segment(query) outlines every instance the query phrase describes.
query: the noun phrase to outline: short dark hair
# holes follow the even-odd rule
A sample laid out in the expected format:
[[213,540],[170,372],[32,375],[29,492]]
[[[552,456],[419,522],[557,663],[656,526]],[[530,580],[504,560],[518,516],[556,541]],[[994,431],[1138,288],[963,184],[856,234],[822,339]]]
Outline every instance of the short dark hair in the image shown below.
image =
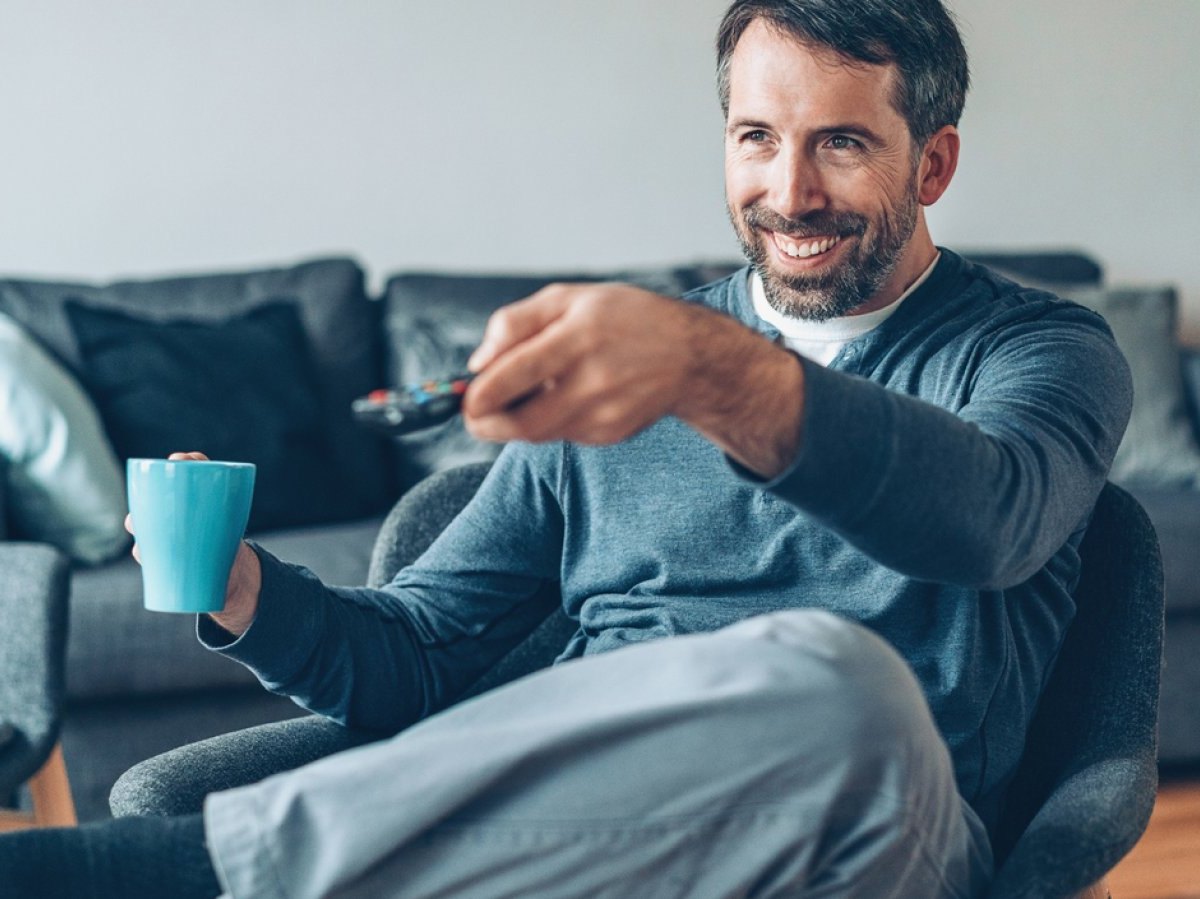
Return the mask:
[[878,65],[896,63],[900,76],[893,104],[906,121],[914,143],[922,145],[943,126],[959,124],[969,84],[969,69],[966,51],[953,17],[940,0],[735,0],[724,16],[717,37],[718,90],[723,113],[728,116],[730,59],[737,43],[750,23],[761,19],[780,32],[806,45],[826,48],[857,62]]

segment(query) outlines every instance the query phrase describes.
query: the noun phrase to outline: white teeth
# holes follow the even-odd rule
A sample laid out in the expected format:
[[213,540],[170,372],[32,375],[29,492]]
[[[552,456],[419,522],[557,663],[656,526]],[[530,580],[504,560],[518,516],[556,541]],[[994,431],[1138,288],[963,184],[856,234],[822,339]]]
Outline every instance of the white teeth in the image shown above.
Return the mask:
[[840,241],[840,237],[835,237],[817,241],[798,244],[789,242],[781,245],[784,251],[793,258],[809,258],[826,252]]

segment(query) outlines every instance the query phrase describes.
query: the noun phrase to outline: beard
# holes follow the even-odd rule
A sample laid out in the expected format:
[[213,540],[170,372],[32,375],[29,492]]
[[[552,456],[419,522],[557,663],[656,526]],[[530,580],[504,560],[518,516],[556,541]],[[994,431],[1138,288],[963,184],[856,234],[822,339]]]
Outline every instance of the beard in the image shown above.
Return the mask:
[[[819,211],[793,221],[755,203],[737,214],[727,202],[727,211],[744,254],[761,278],[767,300],[774,309],[786,316],[818,322],[846,315],[872,298],[892,274],[915,229],[920,206],[915,183],[891,210],[885,209],[875,222],[859,213]],[[852,237],[861,238],[841,263],[812,274],[780,274],[770,267],[769,237],[763,231],[771,231],[797,239],[838,236],[842,241]]]

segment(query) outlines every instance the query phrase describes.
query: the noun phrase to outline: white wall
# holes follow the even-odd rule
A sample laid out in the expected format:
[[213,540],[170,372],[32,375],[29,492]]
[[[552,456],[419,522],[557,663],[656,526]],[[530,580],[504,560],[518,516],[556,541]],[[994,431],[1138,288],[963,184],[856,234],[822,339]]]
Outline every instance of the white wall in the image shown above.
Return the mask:
[[[0,0],[0,273],[102,278],[281,262],[323,252],[352,252],[375,277],[403,267],[592,268],[731,256],[737,251],[725,219],[721,187],[721,126],[712,83],[711,40],[726,0],[468,0],[420,3],[399,0]],[[1200,336],[1200,65],[1189,52],[1200,32],[1197,0],[954,0],[972,53],[976,85],[963,123],[964,155],[957,182],[932,215],[936,239],[951,246],[1081,246],[1103,259],[1114,281],[1173,281],[1184,289],[1187,325]]]
[[378,275],[401,265],[495,268],[620,265],[735,253],[723,214],[720,117],[714,97],[710,46],[725,0],[460,0],[422,3],[357,0],[27,0],[0,0],[0,269],[93,276],[256,263],[325,251],[354,252]]
[[955,184],[930,217],[939,240],[953,244],[1027,247],[1054,244],[1086,248],[1104,262],[1110,282],[1172,282],[1183,290],[1183,327],[1190,340],[1200,340],[1200,70],[1196,49],[1200,36],[1200,2],[1192,0],[951,0],[961,20],[976,80],[962,124],[964,153]]

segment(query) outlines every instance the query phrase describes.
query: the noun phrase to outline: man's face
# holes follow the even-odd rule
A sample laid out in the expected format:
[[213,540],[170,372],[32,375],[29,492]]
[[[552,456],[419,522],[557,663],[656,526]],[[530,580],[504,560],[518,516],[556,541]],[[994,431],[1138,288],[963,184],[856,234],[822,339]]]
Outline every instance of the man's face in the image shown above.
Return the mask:
[[918,165],[907,124],[891,103],[896,67],[849,64],[830,50],[810,48],[758,21],[748,26],[732,54],[725,154],[727,207],[743,250],[761,276],[771,306],[788,316],[820,320],[885,306],[902,293],[912,272],[902,264],[920,215],[917,187]]

